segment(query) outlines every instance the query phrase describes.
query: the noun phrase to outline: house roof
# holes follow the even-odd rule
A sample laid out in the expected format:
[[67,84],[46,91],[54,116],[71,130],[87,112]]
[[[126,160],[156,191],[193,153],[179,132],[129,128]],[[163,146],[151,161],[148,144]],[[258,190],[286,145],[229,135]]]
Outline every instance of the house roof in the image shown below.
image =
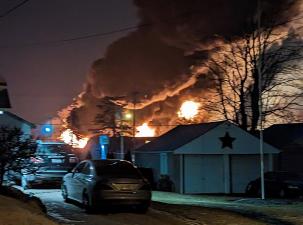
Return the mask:
[[4,113],[17,120],[23,123],[25,123],[31,127],[31,128],[35,128],[36,126],[36,125],[20,117],[15,114],[8,111],[4,111]]
[[[281,149],[288,147],[286,146],[291,146],[295,144],[297,148],[298,146],[298,142],[299,144],[301,143],[297,141],[302,138],[303,138],[303,123],[294,123],[292,124],[279,124],[273,125],[268,128],[264,130],[264,140],[268,143],[272,145]],[[302,142],[301,148],[303,147],[303,143]]]
[[176,127],[148,143],[140,147],[135,150],[136,152],[143,151],[172,151],[198,137],[206,133],[217,126],[227,121],[219,121],[217,122],[204,123],[198,124],[184,125],[180,125]]

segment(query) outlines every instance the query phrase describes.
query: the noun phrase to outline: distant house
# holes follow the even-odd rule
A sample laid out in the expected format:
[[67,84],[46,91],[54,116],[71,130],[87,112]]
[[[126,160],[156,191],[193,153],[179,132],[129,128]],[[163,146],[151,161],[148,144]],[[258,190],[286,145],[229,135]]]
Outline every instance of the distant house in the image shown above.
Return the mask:
[[[135,162],[137,166],[149,168],[153,169],[155,179],[158,180],[162,174],[168,175],[174,184],[174,191],[181,193],[191,194],[198,193],[243,193],[248,182],[260,176],[259,139],[235,125],[227,121],[187,125],[180,125],[152,141],[142,146],[135,150]],[[264,161],[265,171],[272,171],[274,167],[274,155],[278,154],[279,150],[265,143],[264,144]]]
[[[112,158],[117,159],[124,159],[126,154],[130,151],[131,151],[135,148],[137,148],[149,142],[155,138],[153,137],[134,137],[136,138],[125,136],[122,141],[123,143],[123,152],[121,149],[121,138],[119,137],[110,137],[108,146],[106,146],[108,155]],[[99,135],[96,135],[89,140],[86,146],[83,151],[82,156],[79,157],[82,159],[100,159],[101,157],[101,149]]]
[[24,135],[31,135],[32,133],[32,129],[36,128],[34,127],[36,126],[32,123],[8,111],[0,111],[0,126],[3,126],[11,128],[20,128]]
[[277,168],[279,170],[297,172],[303,173],[303,165],[302,167],[303,159],[303,123],[294,123],[292,124],[279,124],[273,125],[268,128],[264,130],[264,138],[266,142],[272,145],[281,150],[281,152],[278,157]]

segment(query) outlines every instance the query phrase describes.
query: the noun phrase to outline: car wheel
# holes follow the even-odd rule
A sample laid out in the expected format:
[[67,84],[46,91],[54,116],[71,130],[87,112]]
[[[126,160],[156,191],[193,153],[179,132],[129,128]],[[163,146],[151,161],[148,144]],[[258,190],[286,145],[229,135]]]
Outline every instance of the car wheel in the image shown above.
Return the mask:
[[84,191],[82,198],[82,203],[83,207],[87,213],[92,213],[93,211],[93,209],[90,203],[89,197],[87,193],[85,192]]
[[30,188],[30,185],[27,180],[25,175],[22,175],[21,180],[21,185],[24,191],[25,190],[26,190]]
[[68,195],[67,189],[65,185],[63,185],[61,186],[62,196],[65,202],[68,202],[66,203],[70,202],[70,198],[69,200]]

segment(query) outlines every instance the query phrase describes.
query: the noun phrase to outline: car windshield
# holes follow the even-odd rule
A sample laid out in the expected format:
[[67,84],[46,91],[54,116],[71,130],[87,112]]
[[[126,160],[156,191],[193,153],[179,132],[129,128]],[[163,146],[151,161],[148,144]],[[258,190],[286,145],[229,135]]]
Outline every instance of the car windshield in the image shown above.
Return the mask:
[[136,178],[134,179],[142,178],[142,177],[138,170],[129,163],[125,162],[112,162],[106,163],[99,162],[95,163],[96,168],[96,172],[98,176],[100,176],[112,178]]

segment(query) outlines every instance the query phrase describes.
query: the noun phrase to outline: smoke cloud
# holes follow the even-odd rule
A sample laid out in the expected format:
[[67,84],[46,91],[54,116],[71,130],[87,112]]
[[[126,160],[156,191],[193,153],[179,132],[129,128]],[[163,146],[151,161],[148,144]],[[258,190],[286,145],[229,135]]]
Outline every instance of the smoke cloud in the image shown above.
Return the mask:
[[[257,0],[213,0],[209,1],[193,0],[134,0],[134,4],[138,7],[138,16],[142,19],[137,30],[116,41],[109,46],[104,57],[95,61],[89,72],[84,92],[78,99],[82,104],[72,110],[72,115],[82,121],[75,126],[80,132],[85,133],[89,132],[88,124],[92,125],[97,112],[98,99],[107,96],[125,96],[126,102],[132,107],[134,92],[136,92],[138,122],[148,121],[166,124],[173,124],[176,120],[171,118],[176,113],[185,97],[207,96],[207,89],[212,85],[203,71],[197,71],[194,65],[197,60],[202,61],[207,59],[212,50],[217,48],[223,38],[231,40],[239,38],[245,33],[254,31],[254,27],[250,26],[255,19],[257,7]],[[290,0],[262,0],[262,26],[270,26],[273,22],[277,23],[288,20],[297,14],[296,10],[300,1]],[[201,74],[205,75],[204,79],[199,78]]]

